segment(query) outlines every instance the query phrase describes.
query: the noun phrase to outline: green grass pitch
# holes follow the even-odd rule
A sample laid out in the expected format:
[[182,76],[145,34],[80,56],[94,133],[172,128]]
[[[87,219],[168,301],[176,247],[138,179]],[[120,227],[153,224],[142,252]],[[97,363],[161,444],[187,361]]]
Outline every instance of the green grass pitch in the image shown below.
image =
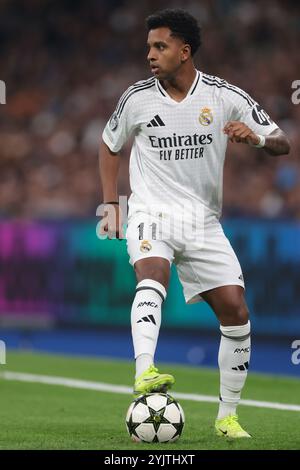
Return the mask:
[[[300,449],[300,411],[286,411],[240,405],[238,411],[241,424],[253,437],[252,439],[231,441],[215,436],[213,424],[217,411],[217,404],[180,400],[186,415],[186,425],[182,436],[177,442],[168,444],[133,443],[128,436],[125,425],[125,417],[127,409],[132,399],[130,395],[71,388],[61,386],[5,380],[0,375],[0,394],[1,398],[0,417],[0,449],[77,449],[134,450],[143,449],[158,450],[245,449]],[[0,365],[0,372],[12,371],[63,377],[122,385],[132,386],[134,373],[133,362],[27,353],[7,351],[7,365]],[[255,374],[250,372],[242,398],[249,399],[300,405],[300,383],[299,379]],[[177,392],[218,396],[219,385],[218,370],[159,364],[161,372],[169,372],[175,375],[176,383],[173,390]]]

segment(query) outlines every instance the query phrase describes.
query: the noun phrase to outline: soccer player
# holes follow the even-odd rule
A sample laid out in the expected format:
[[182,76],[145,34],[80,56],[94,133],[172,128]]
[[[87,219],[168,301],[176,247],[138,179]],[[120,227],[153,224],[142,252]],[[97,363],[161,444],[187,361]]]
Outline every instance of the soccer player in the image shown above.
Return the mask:
[[147,17],[149,51],[147,58],[154,77],[136,83],[125,91],[104,130],[100,151],[100,169],[104,198],[108,211],[114,206],[117,218],[110,211],[107,219],[103,219],[102,231],[123,238],[120,210],[118,203],[117,178],[120,161],[119,151],[130,136],[135,136],[130,159],[130,183],[132,192],[129,202],[128,226],[126,235],[128,252],[137,277],[136,293],[131,310],[132,335],[136,362],[135,395],[166,390],[175,382],[172,375],[159,373],[153,362],[161,320],[161,307],[166,297],[171,265],[174,261],[183,289],[186,302],[191,303],[204,300],[211,306],[220,323],[221,338],[218,359],[220,374],[220,402],[215,428],[218,435],[238,438],[251,436],[239,425],[236,410],[247,375],[250,356],[250,325],[248,311],[244,296],[244,282],[240,265],[234,252],[220,225],[224,157],[228,140],[241,144],[263,149],[271,155],[289,154],[289,140],[262,108],[246,92],[222,79],[208,75],[196,69],[192,59],[200,44],[200,29],[195,18],[182,9],[166,9]]

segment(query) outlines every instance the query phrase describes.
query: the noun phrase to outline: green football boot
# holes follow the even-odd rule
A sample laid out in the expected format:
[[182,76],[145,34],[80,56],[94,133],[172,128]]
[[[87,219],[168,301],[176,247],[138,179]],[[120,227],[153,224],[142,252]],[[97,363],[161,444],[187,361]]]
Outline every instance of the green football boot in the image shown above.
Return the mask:
[[169,388],[176,382],[173,376],[168,374],[160,374],[157,368],[152,365],[137,378],[134,385],[134,389],[133,393],[135,397],[149,393],[156,393],[154,392],[162,393],[166,393]]
[[221,419],[216,419],[215,424],[215,429],[218,436],[221,436],[234,439],[237,438],[251,438],[251,436],[242,428],[238,422],[238,415],[231,415]]

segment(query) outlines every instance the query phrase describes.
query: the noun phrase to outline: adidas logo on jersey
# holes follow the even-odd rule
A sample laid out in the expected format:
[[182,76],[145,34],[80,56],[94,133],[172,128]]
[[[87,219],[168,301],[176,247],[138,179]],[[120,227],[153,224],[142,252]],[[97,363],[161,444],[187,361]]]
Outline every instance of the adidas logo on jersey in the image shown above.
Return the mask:
[[155,115],[153,119],[147,124],[147,127],[161,127],[165,126],[165,124],[162,120],[159,115]]

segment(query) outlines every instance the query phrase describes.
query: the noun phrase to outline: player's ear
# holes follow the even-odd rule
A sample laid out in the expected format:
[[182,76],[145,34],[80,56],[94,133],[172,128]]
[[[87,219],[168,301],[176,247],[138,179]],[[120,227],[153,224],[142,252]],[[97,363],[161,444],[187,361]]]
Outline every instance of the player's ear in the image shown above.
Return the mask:
[[184,62],[191,56],[191,48],[189,44],[184,44],[181,50],[181,61]]

